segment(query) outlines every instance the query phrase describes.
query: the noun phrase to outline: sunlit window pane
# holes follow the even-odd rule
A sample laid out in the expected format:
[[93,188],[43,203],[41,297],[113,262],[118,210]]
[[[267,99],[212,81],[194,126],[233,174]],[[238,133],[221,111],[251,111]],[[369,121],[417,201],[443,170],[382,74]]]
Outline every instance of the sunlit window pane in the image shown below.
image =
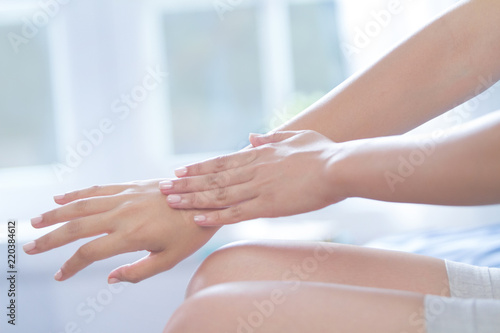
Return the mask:
[[[46,36],[42,31],[36,37],[31,39],[20,47],[18,53],[15,52],[8,38],[0,38],[0,150],[0,168],[48,164],[56,160],[56,152],[54,118],[50,80],[49,57]],[[14,25],[4,25],[0,24],[0,36],[5,37],[11,32],[20,32],[22,27]]]
[[296,92],[305,94],[318,93],[318,92],[325,93],[333,88],[344,79],[344,70],[342,62],[342,55],[339,46],[339,40],[337,7],[333,1],[326,2],[301,3],[290,5],[290,11],[293,65]]
[[173,136],[175,153],[192,153],[222,150],[234,150],[245,140],[249,132],[262,128],[261,67],[259,57],[256,9],[237,9],[221,21],[213,11],[202,11],[167,14],[164,18],[164,26],[167,63],[170,83],[169,94]]

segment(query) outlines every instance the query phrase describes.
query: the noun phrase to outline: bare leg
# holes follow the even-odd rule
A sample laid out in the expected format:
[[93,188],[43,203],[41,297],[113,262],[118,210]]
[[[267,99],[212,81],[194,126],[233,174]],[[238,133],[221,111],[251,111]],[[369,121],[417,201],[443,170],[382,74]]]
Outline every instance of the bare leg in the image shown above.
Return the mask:
[[425,333],[425,323],[423,315],[423,295],[416,293],[311,282],[302,282],[298,285],[293,282],[263,281],[261,282],[238,282],[222,284],[208,288],[187,299],[172,317],[165,329],[164,333],[181,333],[202,332],[211,333],[232,332],[237,333],[270,332],[304,333],[308,332],[355,333]]
[[445,264],[443,260],[414,254],[327,243],[276,241],[269,242],[238,242],[222,248],[209,256],[199,268],[193,277],[188,287],[186,295],[188,297],[207,287],[222,283],[241,281],[291,281],[318,282],[399,290],[433,295],[449,296],[449,286]]

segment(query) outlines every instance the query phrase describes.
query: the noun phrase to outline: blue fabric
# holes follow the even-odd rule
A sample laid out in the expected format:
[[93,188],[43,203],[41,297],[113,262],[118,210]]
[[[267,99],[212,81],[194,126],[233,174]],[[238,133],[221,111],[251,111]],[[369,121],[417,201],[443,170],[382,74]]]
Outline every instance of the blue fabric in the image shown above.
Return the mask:
[[500,224],[481,226],[482,227],[437,230],[387,237],[369,243],[367,246],[385,249],[402,251],[420,254],[478,266],[496,267],[500,267]]

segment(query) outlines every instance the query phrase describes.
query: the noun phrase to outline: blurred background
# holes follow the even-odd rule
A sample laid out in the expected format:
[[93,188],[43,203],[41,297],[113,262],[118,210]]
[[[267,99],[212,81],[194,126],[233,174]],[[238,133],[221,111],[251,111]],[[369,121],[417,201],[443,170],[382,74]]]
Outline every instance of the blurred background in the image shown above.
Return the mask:
[[[136,285],[111,288],[106,285],[107,274],[115,267],[139,258],[144,254],[125,255],[95,264],[67,282],[57,284],[51,277],[82,242],[78,242],[36,257],[23,256],[20,245],[45,233],[32,230],[28,219],[54,207],[53,195],[87,186],[143,179],[172,177],[174,169],[187,163],[238,150],[246,145],[249,132],[267,132],[307,107],[352,74],[368,66],[457,1],[453,0],[239,0],[40,0],[0,0],[0,227],[1,242],[5,240],[8,219],[18,219],[19,293],[18,326],[5,328],[9,332],[115,332],[160,331],[176,307],[180,305],[189,278],[203,258],[216,248],[233,240],[267,238],[327,240],[361,245],[379,237],[439,227],[474,226],[498,222],[499,206],[459,208],[385,203],[355,199],[312,213],[285,219],[251,221],[223,229],[207,246],[172,270]],[[480,99],[476,99],[425,125],[416,131],[434,131],[456,125],[500,108],[500,86],[496,85]],[[2,280],[1,309],[6,301]],[[3,318],[0,327],[7,326]]]

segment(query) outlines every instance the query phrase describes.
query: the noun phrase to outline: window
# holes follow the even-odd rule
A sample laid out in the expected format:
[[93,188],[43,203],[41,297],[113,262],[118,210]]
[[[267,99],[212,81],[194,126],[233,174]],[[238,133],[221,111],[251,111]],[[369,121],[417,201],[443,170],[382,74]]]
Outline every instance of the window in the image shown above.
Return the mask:
[[47,40],[47,35],[43,32],[39,32],[38,36],[27,43],[19,46],[12,44],[10,38],[15,34],[21,37],[22,23],[11,19],[5,12],[0,15],[0,83],[1,96],[0,101],[0,162],[0,168],[22,167],[27,166],[49,164],[56,159],[57,153],[56,145],[55,116],[53,106],[49,51]]
[[339,30],[340,26],[338,18],[337,4],[333,1],[324,1],[320,2],[290,4],[290,13],[290,23],[292,47],[293,67],[295,86],[295,92],[303,94],[325,94],[345,79],[346,72],[344,66],[341,52],[339,46]]
[[[262,2],[250,1],[244,4],[226,7],[222,14],[212,6],[171,11],[167,11],[163,18],[166,63],[170,77],[169,91],[170,101],[166,111],[171,113],[169,126],[173,137],[175,153],[194,153],[214,151],[231,151],[244,146],[249,132],[263,132],[283,122],[297,112],[297,95],[308,105],[298,104],[305,108],[344,79],[344,71],[339,44],[337,9],[334,1],[309,1],[297,3],[290,1],[276,1]],[[292,108],[291,112],[283,112],[284,108]]]
[[235,11],[222,23],[211,8],[206,10],[187,11],[180,13],[166,13],[163,21],[167,63],[170,81],[170,103],[169,108],[171,124],[165,124],[172,132],[175,153],[196,153],[210,151],[235,150],[237,143],[246,139],[247,133],[262,128],[263,108],[261,89],[261,61],[259,55],[257,28],[257,15],[255,7]]

